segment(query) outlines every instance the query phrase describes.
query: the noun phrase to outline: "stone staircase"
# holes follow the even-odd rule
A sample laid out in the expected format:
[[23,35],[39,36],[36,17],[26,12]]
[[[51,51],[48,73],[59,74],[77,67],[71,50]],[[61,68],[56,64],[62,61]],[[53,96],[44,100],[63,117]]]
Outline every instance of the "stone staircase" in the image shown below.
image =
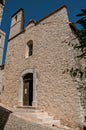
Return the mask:
[[62,125],[60,120],[55,120],[53,116],[49,115],[48,114],[48,113],[43,110],[39,110],[31,107],[32,108],[28,107],[29,108],[25,107],[27,108],[19,108],[15,109],[15,110],[13,114],[17,117],[23,119],[27,121],[29,121],[40,124],[50,127],[59,128],[57,129],[66,130],[73,130],[73,129],[67,126]]
[[1,104],[0,103],[0,107],[2,105],[2,107],[7,109],[12,112],[11,116],[12,115],[20,119],[22,119],[26,121],[35,123],[46,126],[54,128],[59,128],[61,130],[74,130],[72,128],[62,125],[60,120],[54,120],[54,117],[49,115],[48,114],[48,113],[42,110],[39,110],[35,108],[31,107],[21,107],[15,108],[17,107],[13,108],[11,108],[4,106],[6,105]]
[[30,111],[32,110],[27,110],[26,108],[26,113],[24,109],[24,111],[22,110],[18,110],[20,109],[16,110],[13,114],[18,117],[29,121],[37,122],[37,123],[46,125],[53,126],[57,124],[59,126],[61,126],[60,120],[54,120],[53,116],[49,116],[48,113],[41,110],[37,110],[33,111],[34,110]]

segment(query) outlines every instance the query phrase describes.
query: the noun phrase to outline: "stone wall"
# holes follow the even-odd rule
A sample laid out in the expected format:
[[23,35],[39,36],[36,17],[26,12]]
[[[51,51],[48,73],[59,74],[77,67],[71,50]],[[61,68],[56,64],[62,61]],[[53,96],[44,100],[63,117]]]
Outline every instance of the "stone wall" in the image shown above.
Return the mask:
[[2,60],[4,47],[5,37],[5,31],[4,33],[1,29],[0,32],[0,66],[2,64]]
[[3,74],[4,70],[0,70],[0,103],[1,101],[1,94],[3,93],[4,89],[2,80],[3,76]]
[[[82,104],[85,114],[85,119],[86,117],[86,90],[82,89],[80,90],[81,92],[81,100]],[[86,123],[86,118],[85,121]]]
[[0,4],[0,26],[1,24],[3,11],[3,6],[4,5]]
[[1,0],[0,3],[0,25],[1,25],[3,13],[3,9],[5,4],[5,0]]
[[[3,83],[2,83],[3,71],[4,73],[3,69],[4,65],[3,67],[2,62],[4,48],[5,34],[1,29],[0,32],[0,98],[1,96],[2,89]],[[1,97],[0,100],[1,102]]]
[[81,58],[83,59],[80,59],[80,62],[82,70],[84,70],[84,73],[82,81],[83,83],[83,88],[80,88],[79,90],[81,93],[81,99],[82,105],[84,109],[85,117],[85,123],[86,121],[86,62],[85,58]]
[[[40,21],[33,26],[29,26],[32,24],[28,24],[24,31],[19,35],[9,40],[7,53],[7,57],[5,66],[3,79],[4,91],[2,94],[2,103],[6,104],[12,107],[16,105],[18,105],[19,95],[20,79],[22,72],[29,69],[36,70],[36,94],[37,106],[39,109],[43,109],[56,118],[54,119],[59,119],[66,125],[73,126],[71,127],[76,127],[82,123],[83,121],[83,111],[81,106],[80,101],[79,95],[76,86],[71,77],[66,71],[76,64],[74,57],[74,52],[72,47],[68,46],[68,44],[64,41],[67,39],[71,40],[73,37],[73,35],[69,26],[69,23],[67,15],[66,8],[64,7],[59,10],[51,15]],[[27,58],[25,58],[26,48],[27,43],[29,40],[33,40],[33,55]],[[17,26],[15,26],[16,30],[17,32]]]

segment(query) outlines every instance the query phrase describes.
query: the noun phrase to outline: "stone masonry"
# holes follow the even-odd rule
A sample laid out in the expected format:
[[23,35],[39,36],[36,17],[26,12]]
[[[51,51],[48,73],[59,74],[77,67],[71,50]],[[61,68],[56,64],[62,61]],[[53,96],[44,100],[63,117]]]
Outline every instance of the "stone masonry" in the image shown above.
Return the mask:
[[[32,107],[36,107],[45,111],[54,116],[55,119],[60,119],[63,123],[64,124],[75,128],[79,126],[83,123],[84,119],[84,115],[80,100],[79,94],[77,90],[76,85],[71,77],[66,71],[71,68],[71,67],[76,65],[76,62],[74,58],[74,52],[73,48],[67,45],[66,40],[70,41],[73,37],[73,34],[70,28],[66,8],[64,5],[63,7],[38,22],[33,21],[33,20],[29,22],[29,24],[24,28],[26,29],[22,29],[23,25],[23,10],[19,10],[16,14],[12,16],[12,22],[10,30],[10,36],[8,44],[7,55],[6,60],[3,77],[3,84],[4,90],[1,95],[1,101],[2,103],[12,107],[23,106],[23,97],[22,93],[23,89],[23,76],[28,73],[33,73],[33,103]],[[27,44],[31,39],[33,42],[33,55],[31,56],[26,57],[26,52]]]
[[4,5],[5,4],[5,0],[0,0],[0,26],[1,24],[2,18]]
[[5,31],[4,33],[1,29],[0,32],[0,65],[2,65],[2,60],[4,47],[5,35]]
[[[0,28],[0,102],[1,100],[2,85],[2,81],[3,73],[2,67],[3,69],[2,60],[4,47],[5,36],[5,32],[3,32]],[[0,2],[0,27],[1,25],[3,13],[3,10],[5,2],[6,1],[2,0]]]

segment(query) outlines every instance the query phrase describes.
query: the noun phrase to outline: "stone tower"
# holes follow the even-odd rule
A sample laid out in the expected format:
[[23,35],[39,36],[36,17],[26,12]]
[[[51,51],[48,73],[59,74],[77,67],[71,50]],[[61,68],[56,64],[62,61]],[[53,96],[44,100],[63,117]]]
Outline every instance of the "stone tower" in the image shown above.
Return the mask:
[[[2,58],[4,46],[5,34],[0,28],[0,66],[2,63]],[[1,24],[2,18],[4,6],[5,4],[5,0],[0,0],[0,26]]]
[[10,39],[19,34],[23,31],[24,19],[24,13],[23,9],[21,9],[17,11],[12,17],[12,19],[10,31],[10,35],[9,39]]
[[[2,87],[2,83],[3,69],[2,60],[4,47],[5,36],[5,32],[3,32],[0,28],[0,99],[1,97]],[[0,25],[1,27],[2,18],[4,6],[5,4],[5,0],[0,0]]]
[[1,24],[2,18],[4,5],[5,5],[5,0],[0,0],[0,26]]

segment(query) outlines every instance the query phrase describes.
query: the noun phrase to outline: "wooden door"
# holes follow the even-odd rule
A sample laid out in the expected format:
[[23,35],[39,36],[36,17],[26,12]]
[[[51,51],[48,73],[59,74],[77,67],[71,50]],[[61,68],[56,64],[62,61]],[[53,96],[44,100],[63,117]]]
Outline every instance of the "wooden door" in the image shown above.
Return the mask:
[[30,88],[29,81],[27,80],[24,81],[23,94],[23,105],[25,106],[29,106],[29,86]]
[[33,98],[33,80],[24,80],[24,84],[23,93],[23,105],[26,106],[32,106]]

